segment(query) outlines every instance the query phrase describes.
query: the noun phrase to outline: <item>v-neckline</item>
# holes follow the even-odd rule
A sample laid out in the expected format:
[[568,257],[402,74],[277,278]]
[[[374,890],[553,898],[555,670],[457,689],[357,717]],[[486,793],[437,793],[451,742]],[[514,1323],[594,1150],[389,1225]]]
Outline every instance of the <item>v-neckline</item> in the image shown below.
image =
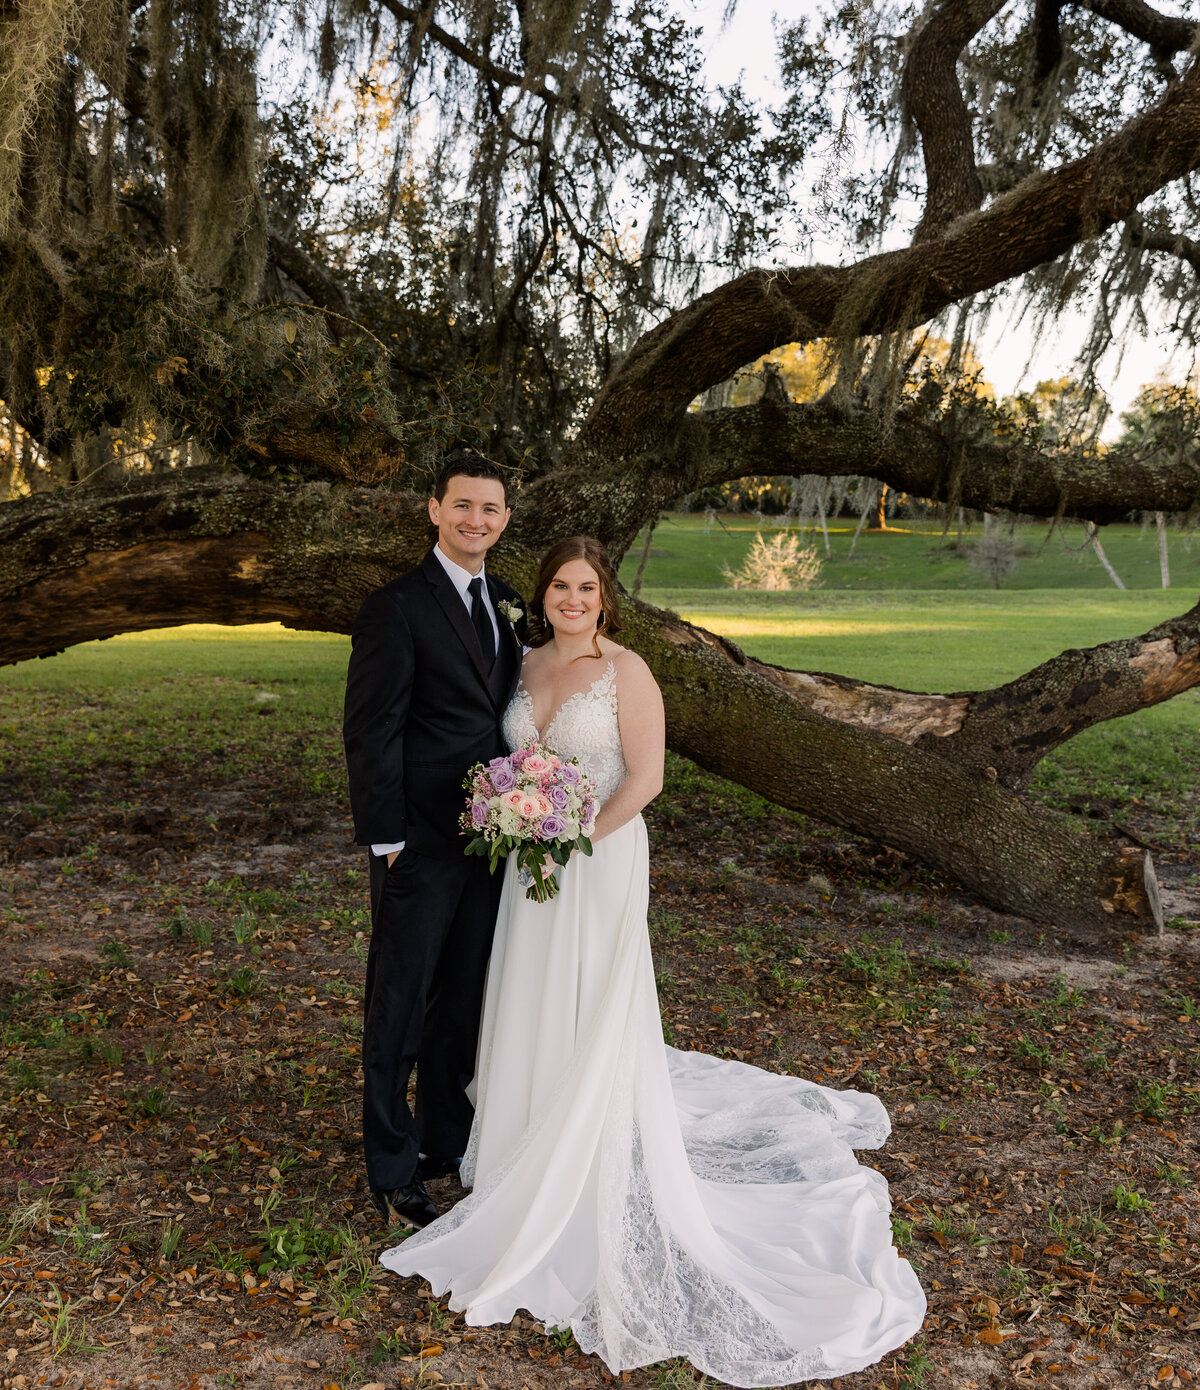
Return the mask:
[[599,677],[589,685],[574,692],[561,702],[547,723],[544,732],[538,730],[533,708],[533,698],[521,676],[518,683],[518,693],[524,696],[528,703],[530,721],[539,744],[545,743],[556,722],[569,705],[577,699],[589,696],[598,686],[610,678],[611,674],[615,673],[615,665],[611,657],[604,670]]

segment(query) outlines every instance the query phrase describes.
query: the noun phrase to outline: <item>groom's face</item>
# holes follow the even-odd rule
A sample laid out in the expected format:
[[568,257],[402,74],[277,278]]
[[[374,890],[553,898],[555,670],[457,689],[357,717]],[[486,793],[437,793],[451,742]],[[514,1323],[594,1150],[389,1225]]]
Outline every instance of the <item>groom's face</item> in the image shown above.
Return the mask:
[[429,505],[430,519],[438,531],[438,543],[443,553],[452,561],[472,573],[478,573],[487,550],[496,542],[508,523],[510,511],[506,504],[504,487],[498,480],[456,475],[450,479],[443,499],[430,498]]

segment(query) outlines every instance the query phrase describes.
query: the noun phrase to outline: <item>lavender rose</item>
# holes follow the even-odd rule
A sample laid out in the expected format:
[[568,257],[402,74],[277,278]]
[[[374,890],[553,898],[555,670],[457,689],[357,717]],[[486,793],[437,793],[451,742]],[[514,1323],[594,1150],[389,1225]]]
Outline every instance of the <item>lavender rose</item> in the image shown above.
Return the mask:
[[552,812],[542,820],[539,828],[541,837],[552,839],[561,837],[565,834],[567,827],[565,819],[556,812]]
[[511,790],[516,786],[517,778],[509,766],[505,765],[493,770],[491,781],[494,789],[499,795]]
[[559,774],[563,782],[573,785],[578,784],[581,775],[578,768],[573,764],[564,762]]
[[568,808],[570,800],[569,793],[560,785],[551,785],[545,789],[544,795],[556,811],[564,811]]
[[486,800],[477,798],[472,801],[471,814],[472,825],[477,829],[482,830],[487,823],[488,809]]

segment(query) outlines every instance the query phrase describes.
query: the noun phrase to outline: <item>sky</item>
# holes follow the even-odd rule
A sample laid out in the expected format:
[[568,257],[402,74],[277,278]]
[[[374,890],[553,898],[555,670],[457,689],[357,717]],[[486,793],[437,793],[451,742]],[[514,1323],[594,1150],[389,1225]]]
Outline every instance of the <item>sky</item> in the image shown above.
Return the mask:
[[[729,83],[741,79],[747,92],[768,101],[777,98],[774,17],[795,18],[813,10],[812,0],[740,0],[728,25],[723,22],[728,0],[679,0],[682,13],[703,30],[702,45],[707,55],[707,77],[713,83]],[[1064,316],[1057,331],[1034,346],[1031,326],[1013,322],[1013,315],[997,312],[976,342],[976,351],[984,366],[984,373],[999,395],[1010,395],[1044,380],[1072,374],[1073,358],[1087,331],[1087,318],[1075,311]],[[1127,341],[1120,357],[1114,349],[1101,361],[1097,376],[1113,407],[1105,434],[1111,436],[1120,432],[1119,413],[1127,408],[1140,388],[1164,373],[1176,381],[1190,375],[1187,357],[1172,358],[1173,339],[1164,331]],[[816,242],[816,259],[842,260],[839,250]]]

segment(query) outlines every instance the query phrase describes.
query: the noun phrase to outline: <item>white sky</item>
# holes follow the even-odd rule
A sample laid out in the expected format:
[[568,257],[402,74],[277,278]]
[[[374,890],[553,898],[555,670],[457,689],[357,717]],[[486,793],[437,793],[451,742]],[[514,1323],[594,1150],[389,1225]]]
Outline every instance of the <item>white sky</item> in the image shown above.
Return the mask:
[[[740,0],[729,26],[721,25],[727,0],[681,0],[681,10],[704,31],[702,43],[707,53],[707,74],[712,82],[728,83],[741,78],[748,93],[768,101],[777,96],[774,17],[797,18],[815,8],[808,0],[783,0],[775,5],[766,0]],[[1012,324],[998,311],[975,345],[986,375],[1000,395],[1011,394],[1040,380],[1072,374],[1074,356],[1087,330],[1086,318],[1078,313],[1065,315],[1056,335],[1048,336],[1034,348],[1029,326]],[[1101,360],[1098,375],[1113,408],[1105,435],[1119,433],[1118,413],[1127,407],[1140,388],[1164,372],[1179,381],[1191,373],[1189,357],[1172,358],[1173,343],[1164,323],[1160,332],[1126,341],[1122,361],[1114,350]],[[820,259],[841,260],[840,251],[818,241],[816,255]]]

